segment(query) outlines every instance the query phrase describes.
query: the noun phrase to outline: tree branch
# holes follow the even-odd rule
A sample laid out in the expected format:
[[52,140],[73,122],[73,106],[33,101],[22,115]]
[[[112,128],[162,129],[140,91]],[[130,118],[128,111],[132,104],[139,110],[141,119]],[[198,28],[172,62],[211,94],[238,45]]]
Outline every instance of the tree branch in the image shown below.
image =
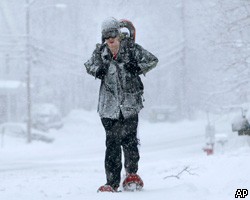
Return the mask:
[[185,166],[187,167],[183,167],[185,168],[178,173],[179,174],[174,175],[170,175],[163,178],[164,179],[171,178],[175,178],[180,179],[180,176],[185,172],[186,172],[190,175],[195,175],[199,176],[197,174],[192,172],[192,168],[191,170],[189,166]]

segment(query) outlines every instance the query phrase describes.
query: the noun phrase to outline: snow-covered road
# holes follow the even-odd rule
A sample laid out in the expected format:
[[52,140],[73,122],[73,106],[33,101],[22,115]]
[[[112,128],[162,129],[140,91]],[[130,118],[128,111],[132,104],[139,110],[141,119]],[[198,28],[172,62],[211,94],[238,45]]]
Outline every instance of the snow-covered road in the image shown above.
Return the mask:
[[[65,200],[94,199],[135,199],[150,200],[154,199],[161,200],[191,200],[195,199],[204,200],[222,200],[235,199],[235,193],[237,189],[250,189],[250,149],[245,137],[238,138],[229,133],[229,141],[223,152],[221,147],[218,143],[214,156],[207,156],[202,150],[204,143],[204,133],[205,121],[199,121],[172,123],[162,123],[152,124],[142,120],[139,129],[139,136],[141,140],[140,152],[141,156],[139,173],[144,180],[145,186],[143,192],[101,193],[95,192],[99,186],[105,183],[104,165],[103,161],[105,148],[104,143],[104,131],[96,113],[76,112],[73,118],[66,119],[64,128],[59,131],[53,131],[49,133],[55,138],[55,142],[51,144],[46,144],[34,142],[30,145],[26,145],[23,140],[10,138],[6,138],[5,145],[0,151],[0,200],[35,200],[46,199],[52,200],[59,199]],[[167,176],[176,175],[186,167],[188,168],[180,175],[180,179]],[[245,198],[250,199],[250,195]]]

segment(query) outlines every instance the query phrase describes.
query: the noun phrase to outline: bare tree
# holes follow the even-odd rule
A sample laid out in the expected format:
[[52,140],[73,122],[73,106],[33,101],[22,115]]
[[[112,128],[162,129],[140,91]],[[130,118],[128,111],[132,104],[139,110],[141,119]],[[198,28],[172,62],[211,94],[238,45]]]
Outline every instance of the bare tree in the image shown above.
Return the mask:
[[225,49],[230,55],[226,63],[222,68],[223,72],[230,78],[225,78],[222,80],[225,91],[230,95],[231,93],[232,97],[233,103],[244,103],[250,101],[250,95],[249,91],[250,83],[249,77],[250,71],[250,57],[249,53],[250,43],[250,6],[249,1],[244,0],[242,1],[232,1],[226,2],[219,0],[218,3],[220,12],[223,19],[220,22],[220,30],[221,40],[217,44]]

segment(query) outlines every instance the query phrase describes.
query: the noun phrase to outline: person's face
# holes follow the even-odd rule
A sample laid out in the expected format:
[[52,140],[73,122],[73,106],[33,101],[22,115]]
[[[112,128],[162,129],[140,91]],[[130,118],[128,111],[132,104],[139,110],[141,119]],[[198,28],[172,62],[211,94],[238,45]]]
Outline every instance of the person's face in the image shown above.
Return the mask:
[[113,38],[111,37],[105,40],[108,46],[111,50],[119,49],[120,43],[118,35],[117,37]]

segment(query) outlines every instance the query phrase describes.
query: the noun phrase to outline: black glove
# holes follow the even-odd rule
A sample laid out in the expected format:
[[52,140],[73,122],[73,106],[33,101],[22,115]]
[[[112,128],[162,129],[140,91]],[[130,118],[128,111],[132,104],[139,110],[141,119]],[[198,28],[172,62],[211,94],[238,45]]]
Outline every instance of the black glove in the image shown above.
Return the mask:
[[132,74],[136,74],[134,75],[138,74],[138,73],[141,69],[138,65],[137,61],[133,59],[131,60],[127,63],[124,65],[125,69],[131,73]]
[[98,68],[96,71],[96,77],[102,79],[106,74],[108,70],[109,66],[110,65],[106,65],[104,64],[99,67]]
[[107,56],[105,56],[102,60],[101,55],[101,54],[102,53],[98,52],[100,54],[96,57],[98,57],[98,62],[99,66],[97,70],[96,71],[96,77],[102,79],[106,74],[108,70],[110,63],[110,58]]

